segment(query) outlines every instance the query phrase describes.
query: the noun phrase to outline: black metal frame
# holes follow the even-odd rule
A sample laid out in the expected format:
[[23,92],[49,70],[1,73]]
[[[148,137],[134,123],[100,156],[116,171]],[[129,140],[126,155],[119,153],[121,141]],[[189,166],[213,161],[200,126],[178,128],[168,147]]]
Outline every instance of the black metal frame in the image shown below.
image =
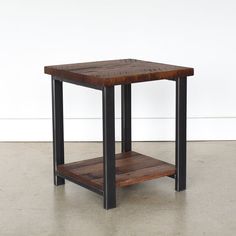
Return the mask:
[[83,183],[72,177],[67,176],[60,173],[61,172],[56,172],[57,176],[58,176],[64,179],[69,180],[69,181],[81,186],[82,187],[83,187],[91,191],[103,196],[103,190],[100,189],[93,186],[91,186],[87,184]]
[[[57,185],[63,185],[67,179],[88,189],[102,195],[104,199],[104,209],[110,209],[116,207],[116,188],[115,151],[115,126],[114,91],[114,86],[101,88],[99,87],[95,87],[85,84],[79,84],[79,85],[101,90],[102,91],[103,105],[103,158],[104,180],[104,184],[103,191],[93,188],[66,176],[64,176],[57,172],[57,166],[64,163],[64,138],[63,115],[63,81],[70,82],[64,79],[52,76],[52,102],[53,134],[53,162],[54,184]],[[176,174],[168,177],[175,178],[175,187],[176,191],[181,191],[186,189],[186,113],[187,91],[187,77],[175,79],[176,85],[176,141],[175,158]],[[121,85],[121,105],[122,139],[122,152],[127,152],[132,150],[131,119],[131,84]]]

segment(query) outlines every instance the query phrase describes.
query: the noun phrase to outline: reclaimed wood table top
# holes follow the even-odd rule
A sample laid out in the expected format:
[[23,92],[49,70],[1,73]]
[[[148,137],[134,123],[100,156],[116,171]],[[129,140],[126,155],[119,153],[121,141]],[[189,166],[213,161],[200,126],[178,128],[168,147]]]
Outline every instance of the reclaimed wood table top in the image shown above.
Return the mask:
[[122,59],[120,60],[113,60],[81,63],[60,65],[47,66],[46,65],[44,69],[45,73],[60,78],[60,80],[77,84],[82,84],[100,87],[106,87],[117,85],[125,84],[148,81],[157,80],[170,79],[174,79],[188,76],[192,76],[194,72],[193,68],[171,65],[140,60],[132,59]]

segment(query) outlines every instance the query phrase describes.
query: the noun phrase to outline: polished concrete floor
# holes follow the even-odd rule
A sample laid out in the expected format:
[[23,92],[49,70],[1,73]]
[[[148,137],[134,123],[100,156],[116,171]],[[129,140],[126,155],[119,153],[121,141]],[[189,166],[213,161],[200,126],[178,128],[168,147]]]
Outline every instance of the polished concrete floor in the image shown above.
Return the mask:
[[[54,187],[52,183],[52,149],[50,143],[0,143],[0,231],[0,235],[34,236],[38,235],[77,236],[100,236],[173,235],[236,235],[236,141],[216,142],[188,142],[188,184],[186,191],[178,193],[174,191],[174,180],[166,177],[123,188],[117,190],[117,208],[107,211],[103,209],[102,197],[72,183],[66,182],[65,186]],[[168,142],[137,142],[133,144],[133,150],[173,163],[174,159],[174,143]],[[100,156],[102,152],[102,143],[65,143],[66,161],[75,161]],[[117,151],[121,147],[117,143]]]

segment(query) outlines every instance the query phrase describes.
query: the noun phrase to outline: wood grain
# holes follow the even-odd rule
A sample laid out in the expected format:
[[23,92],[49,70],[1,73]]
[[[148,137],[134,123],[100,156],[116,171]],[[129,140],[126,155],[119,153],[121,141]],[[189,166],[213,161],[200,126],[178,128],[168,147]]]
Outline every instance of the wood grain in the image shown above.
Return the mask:
[[77,84],[95,86],[101,87],[140,82],[155,80],[168,79],[172,79],[190,76],[194,74],[193,68],[184,67],[165,64],[145,61],[133,59],[122,59],[120,60],[101,61],[93,62],[81,63],[61,65],[50,66],[46,66],[44,69],[45,73],[60,78],[60,80]]
[[[131,151],[131,152],[116,154],[116,187],[122,187],[143,182],[149,180],[165,176],[170,176],[175,174],[175,166],[173,165],[142,154],[135,152]],[[75,182],[91,186],[102,191],[103,189],[103,157],[66,164],[58,166],[58,174],[63,176],[66,178],[71,179]]]

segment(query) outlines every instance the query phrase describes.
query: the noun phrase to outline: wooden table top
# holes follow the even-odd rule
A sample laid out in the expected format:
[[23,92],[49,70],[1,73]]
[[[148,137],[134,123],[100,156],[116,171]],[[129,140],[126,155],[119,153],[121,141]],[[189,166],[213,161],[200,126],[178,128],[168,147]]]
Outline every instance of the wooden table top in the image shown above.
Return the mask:
[[60,65],[49,66],[45,66],[44,70],[46,74],[58,77],[60,80],[77,84],[84,84],[101,87],[132,83],[156,80],[169,79],[173,79],[182,77],[191,76],[194,74],[193,68],[184,67],[152,62],[133,59],[122,59],[120,60],[116,60],[102,61],[81,63]]

